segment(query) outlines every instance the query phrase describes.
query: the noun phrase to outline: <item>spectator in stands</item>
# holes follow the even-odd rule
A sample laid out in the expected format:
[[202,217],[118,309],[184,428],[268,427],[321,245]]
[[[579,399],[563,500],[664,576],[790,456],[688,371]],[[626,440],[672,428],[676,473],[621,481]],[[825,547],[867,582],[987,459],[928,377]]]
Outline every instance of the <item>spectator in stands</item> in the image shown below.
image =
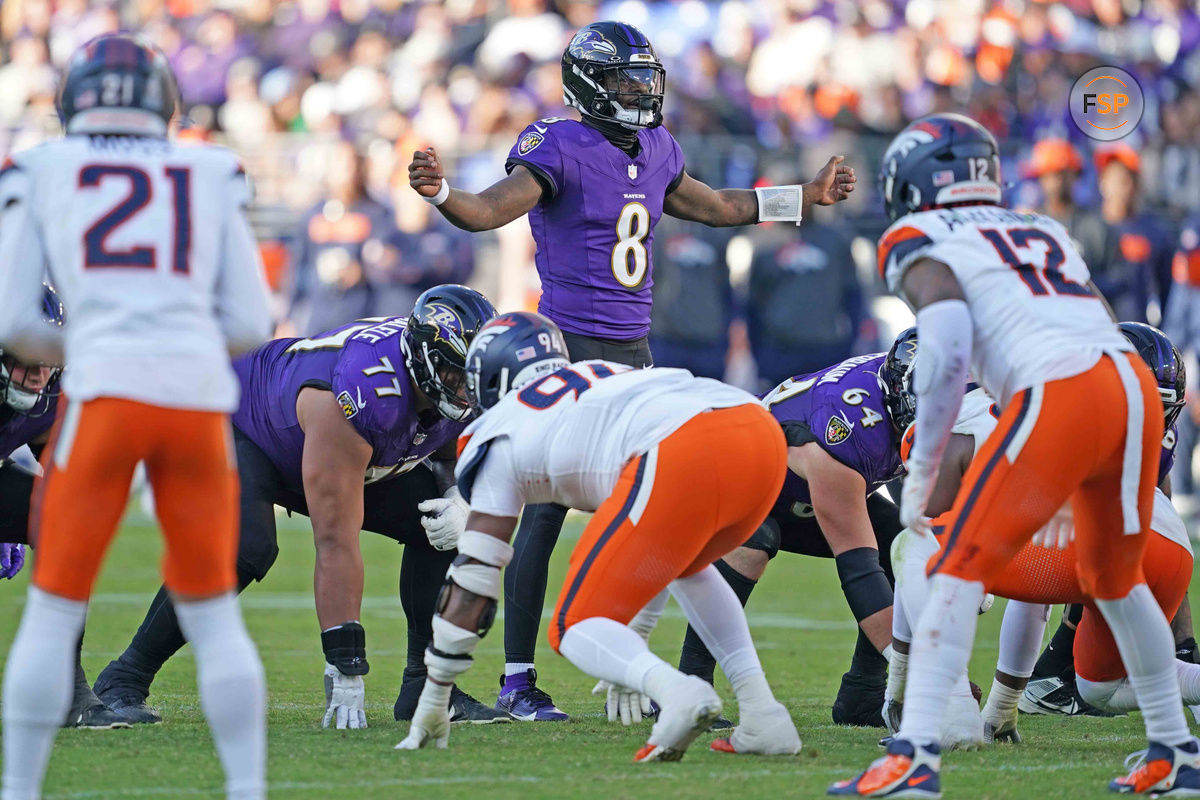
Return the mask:
[[[1162,329],[1177,348],[1189,356],[1190,365],[1196,363],[1195,357],[1200,354],[1200,214],[1196,214],[1182,226],[1173,263],[1173,286],[1168,299]],[[1196,419],[1200,417],[1200,394],[1196,390],[1200,377],[1189,365],[1188,412],[1181,415],[1179,422],[1179,440],[1177,445],[1175,465],[1172,471],[1173,497],[1196,497],[1197,488],[1192,469],[1192,453],[1197,443]]]
[[327,196],[304,217],[293,244],[292,279],[289,317],[300,335],[311,335],[369,315],[372,307],[371,289],[364,272],[364,253],[370,254],[369,242],[382,240],[390,235],[392,228],[388,210],[367,195],[364,185],[363,159],[350,142],[339,142],[332,148],[327,161],[326,186]]
[[685,368],[696,375],[720,380],[724,377],[729,346],[729,331],[734,309],[733,294],[726,257],[726,249],[731,236],[726,230],[711,228],[664,216],[655,231],[653,305],[651,321],[650,344],[656,366]]
[[794,375],[814,371],[849,357],[866,315],[863,295],[846,236],[832,225],[804,223],[799,230],[790,225],[773,223],[758,226],[748,233],[753,245],[747,305],[747,324],[751,347],[758,370],[761,388],[771,387]]
[[1153,321],[1159,322],[1171,285],[1171,264],[1175,240],[1172,232],[1159,216],[1143,213],[1140,207],[1140,157],[1132,147],[1122,142],[1098,148],[1095,155],[1101,197],[1100,216],[1109,229],[1106,256],[1096,264],[1089,263],[1094,280],[1112,305],[1119,320],[1147,322],[1149,309],[1153,311]]

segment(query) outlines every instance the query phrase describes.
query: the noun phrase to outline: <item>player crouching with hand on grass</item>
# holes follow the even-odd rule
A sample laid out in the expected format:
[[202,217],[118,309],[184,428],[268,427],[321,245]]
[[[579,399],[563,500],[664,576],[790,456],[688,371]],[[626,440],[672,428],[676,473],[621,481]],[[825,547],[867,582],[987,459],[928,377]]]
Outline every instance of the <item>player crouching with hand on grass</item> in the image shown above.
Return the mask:
[[711,564],[746,540],[765,518],[783,482],[787,450],[778,425],[751,394],[677,369],[635,370],[602,360],[570,363],[559,327],[540,315],[520,312],[498,316],[480,331],[467,353],[467,393],[484,413],[460,438],[457,481],[472,509],[433,621],[434,639],[426,653],[428,675],[409,734],[397,748],[446,747],[450,728],[445,699],[457,676],[469,668],[476,645],[492,624],[501,588],[500,570],[512,559],[511,539],[523,504],[553,502],[595,512],[575,549],[549,633],[552,646],[587,674],[649,695],[662,709],[648,741],[634,761],[676,760],[721,711],[721,701],[710,684],[682,673],[655,656],[627,622],[665,588],[669,588],[731,682],[743,714],[731,738],[738,753],[795,754],[802,746],[789,713],[771,694],[736,595]]

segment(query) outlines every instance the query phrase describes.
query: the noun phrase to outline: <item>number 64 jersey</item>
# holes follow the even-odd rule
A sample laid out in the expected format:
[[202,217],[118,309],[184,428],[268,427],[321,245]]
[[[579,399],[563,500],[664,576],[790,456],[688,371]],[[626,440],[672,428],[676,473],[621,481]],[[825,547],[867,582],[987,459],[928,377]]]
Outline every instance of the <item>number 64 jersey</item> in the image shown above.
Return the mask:
[[[243,213],[250,193],[237,158],[227,150],[206,145],[180,145],[166,139],[120,135],[72,135],[12,156],[0,171],[0,259],[5,271],[47,271],[67,310],[62,346],[70,368],[64,373],[64,391],[73,401],[118,397],[166,407],[229,412],[237,407],[238,389],[228,349],[245,350],[269,336],[270,319],[257,248]],[[25,313],[26,298],[0,297],[4,312]],[[16,281],[10,286],[36,286],[40,297],[40,282]]]
[[1061,224],[1041,214],[1021,213],[997,206],[974,205],[912,213],[897,220],[884,234],[878,247],[878,267],[892,291],[903,297],[900,282],[907,268],[921,258],[930,258],[948,265],[962,287],[973,321],[972,374],[1004,406],[1018,390],[1079,374],[1093,366],[1105,352],[1129,352],[1132,348],[1119,332],[1100,298],[1089,287],[1090,273]]

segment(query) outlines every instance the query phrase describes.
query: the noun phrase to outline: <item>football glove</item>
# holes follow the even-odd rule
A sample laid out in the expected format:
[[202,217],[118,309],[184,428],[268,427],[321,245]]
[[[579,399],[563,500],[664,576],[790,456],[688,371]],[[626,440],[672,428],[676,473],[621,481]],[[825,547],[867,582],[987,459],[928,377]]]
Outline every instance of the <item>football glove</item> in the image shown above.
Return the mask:
[[590,692],[594,695],[602,695],[606,697],[605,706],[609,723],[619,720],[625,726],[629,726],[653,715],[653,705],[650,697],[627,687],[615,685],[605,680],[600,680]]
[[435,498],[421,502],[417,507],[423,514],[421,522],[430,543],[436,550],[443,551],[455,549],[465,528],[470,505],[462,498],[456,486],[452,486],[442,498]]
[[904,480],[901,494],[900,519],[904,526],[922,535],[931,535],[930,518],[925,514],[938,474],[937,464],[928,463],[911,456],[907,466],[907,475]]
[[1073,514],[1071,505],[1068,503],[1063,505],[1043,527],[1032,536],[1033,545],[1051,549],[1066,549],[1074,539],[1074,533]]
[[326,701],[326,708],[321,727],[328,728],[334,722],[336,729],[365,729],[367,725],[365,714],[365,684],[362,676],[346,676],[333,665],[326,663],[324,673],[324,682]]
[[439,749],[447,749],[450,726],[450,719],[448,709],[452,684],[441,684],[427,679],[416,708],[408,735],[394,747],[399,750],[416,750],[432,745]]
[[17,543],[2,543],[0,547],[0,579],[12,579],[19,573],[24,564],[24,545]]

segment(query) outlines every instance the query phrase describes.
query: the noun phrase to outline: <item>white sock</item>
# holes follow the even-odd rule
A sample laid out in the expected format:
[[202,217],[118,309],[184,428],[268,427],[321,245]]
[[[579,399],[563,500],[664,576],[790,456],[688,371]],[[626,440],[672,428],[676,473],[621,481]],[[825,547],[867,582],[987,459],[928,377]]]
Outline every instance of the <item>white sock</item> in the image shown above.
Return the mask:
[[1174,665],[1174,644],[1168,623],[1147,585],[1140,582],[1123,598],[1112,600],[1095,600],[1096,604],[1107,621],[1115,639],[1144,719],[1148,739],[1174,746],[1191,740],[1183,710],[1179,683]]
[[904,713],[899,736],[914,743],[927,744],[940,742],[942,721],[949,698],[946,687],[956,685],[965,674],[975,633],[979,605],[984,593],[982,584],[938,573],[930,582],[929,596],[915,629],[910,658],[910,667],[904,699]]
[[1018,678],[1027,678],[1031,676],[1038,657],[1049,614],[1049,606],[1010,600],[1006,606],[1001,626],[997,670]]
[[669,585],[669,590],[681,607],[689,622],[714,657],[729,680],[741,708],[774,704],[775,699],[768,685],[750,634],[743,609],[735,593],[714,566],[710,565],[693,576],[677,579]]
[[1175,659],[1175,666],[1179,682],[1183,702],[1188,705],[1200,704],[1200,664],[1188,663]]
[[85,620],[87,604],[53,595],[30,586],[20,624],[8,656],[3,683],[3,800],[32,800],[41,796],[41,786],[56,733],[66,715],[71,701],[74,676],[75,648]]
[[535,665],[533,663],[515,662],[505,664],[505,676],[507,677],[515,675],[524,675],[529,669],[534,669]]
[[664,667],[679,676],[683,676],[650,651],[645,641],[626,625],[606,617],[592,617],[573,624],[562,637],[559,649],[561,654],[585,673],[614,684],[637,689],[657,700],[660,696],[658,688],[647,689],[646,676],[657,667]]
[[1114,712],[1126,712],[1138,709],[1137,697],[1132,686],[1127,678],[1101,682],[1095,682],[1089,681],[1077,675],[1076,680],[1077,689],[1082,699],[1088,703],[1103,710]]
[[245,628],[235,594],[229,594],[198,602],[175,601],[176,614],[183,634],[192,645],[197,667],[197,679],[201,703],[226,775],[226,788],[228,800],[259,800],[266,797],[266,762],[265,677],[257,652]]
[[669,590],[665,589],[634,616],[628,625],[644,639],[648,641],[661,616],[670,597]]

